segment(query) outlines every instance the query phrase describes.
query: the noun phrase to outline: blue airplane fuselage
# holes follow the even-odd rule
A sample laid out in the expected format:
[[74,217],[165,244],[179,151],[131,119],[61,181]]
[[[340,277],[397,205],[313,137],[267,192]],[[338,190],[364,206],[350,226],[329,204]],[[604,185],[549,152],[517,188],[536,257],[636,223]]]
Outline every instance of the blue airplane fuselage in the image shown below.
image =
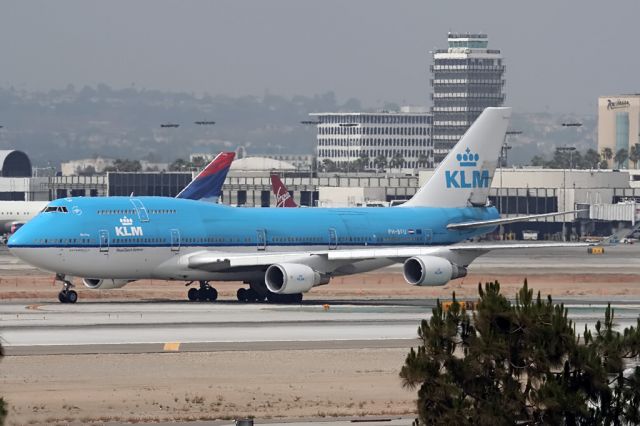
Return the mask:
[[332,249],[360,246],[404,246],[453,244],[492,231],[496,226],[463,230],[448,230],[447,224],[495,219],[500,216],[494,207],[437,208],[423,207],[399,208],[302,208],[298,209],[240,208],[189,200],[159,197],[111,197],[107,198],[70,198],[55,200],[49,204],[49,210],[60,206],[62,211],[43,212],[12,236],[8,246],[13,249],[42,247],[79,248],[104,248],[169,247],[179,248],[206,247],[221,250],[228,248],[254,250],[270,250],[325,246]]

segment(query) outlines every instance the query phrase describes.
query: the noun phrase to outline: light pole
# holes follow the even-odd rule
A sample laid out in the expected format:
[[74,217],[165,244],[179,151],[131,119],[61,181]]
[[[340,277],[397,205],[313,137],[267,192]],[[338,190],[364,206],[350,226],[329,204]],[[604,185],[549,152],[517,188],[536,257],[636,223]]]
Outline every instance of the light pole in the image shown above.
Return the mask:
[[[563,211],[567,212],[567,207],[566,202],[567,198],[566,187],[566,168],[563,167]],[[573,152],[577,149],[573,146],[568,146],[564,146],[555,148],[559,152],[569,152],[570,158],[569,163],[569,167],[571,170],[572,156]],[[566,215],[563,215],[562,228],[562,237],[563,241],[566,241]]]
[[507,167],[508,163],[508,151],[513,147],[510,145],[508,145],[507,140],[508,136],[512,136],[521,135],[523,132],[519,130],[510,130],[505,133],[505,137],[501,150],[501,159],[503,160],[503,164],[501,161],[501,168],[504,167],[502,166]]
[[[500,186],[498,192],[498,210],[502,215],[502,202],[503,180],[503,167],[506,167],[508,163],[508,151],[513,147],[507,143],[507,137],[513,135],[518,135],[522,134],[522,131],[516,130],[506,131],[503,143],[500,150],[500,156],[498,161],[500,169]],[[501,226],[501,231],[503,229]]]

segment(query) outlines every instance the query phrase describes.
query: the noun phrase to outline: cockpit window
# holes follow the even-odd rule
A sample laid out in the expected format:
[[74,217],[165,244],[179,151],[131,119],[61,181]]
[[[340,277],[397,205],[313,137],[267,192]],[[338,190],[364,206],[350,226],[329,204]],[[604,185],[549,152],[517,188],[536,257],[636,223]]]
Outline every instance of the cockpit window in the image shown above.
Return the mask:
[[68,212],[67,207],[61,206],[46,206],[43,211],[43,212],[47,213],[48,212],[55,212],[66,213]]

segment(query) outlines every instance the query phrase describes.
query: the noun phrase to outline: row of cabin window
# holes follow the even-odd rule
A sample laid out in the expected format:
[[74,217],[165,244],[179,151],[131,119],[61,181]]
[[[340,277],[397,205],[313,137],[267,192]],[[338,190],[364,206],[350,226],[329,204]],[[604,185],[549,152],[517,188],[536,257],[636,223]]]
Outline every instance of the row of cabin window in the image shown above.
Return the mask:
[[205,238],[183,238],[181,241],[185,243],[212,243],[235,242],[239,242],[243,241],[246,243],[250,243],[252,238],[247,237],[243,238],[239,238],[211,237],[207,237]]
[[[273,243],[312,242],[322,243],[325,240],[321,237],[273,237],[272,240]],[[367,242],[372,239],[369,237],[339,237],[338,240],[340,242]]]
[[370,241],[370,238],[368,237],[339,237],[338,240],[340,242],[366,242]]
[[86,244],[95,243],[95,239],[83,238],[63,238],[59,239],[34,239],[34,243],[39,244],[76,244],[74,243]]
[[[113,215],[128,214],[130,215],[137,214],[137,211],[134,209],[117,209],[113,210],[98,210],[97,213],[99,215]],[[177,210],[171,209],[154,209],[149,211],[150,214],[175,214]]]
[[140,243],[164,243],[168,240],[165,238],[114,238],[112,241],[113,244],[124,243],[129,243],[133,242]]
[[272,240],[273,243],[281,243],[302,242],[321,242],[324,240],[320,237],[273,237]]
[[400,236],[384,237],[382,238],[382,242],[389,242],[402,241],[404,242],[409,241],[413,241],[417,242],[422,241],[422,240],[421,236],[416,236],[410,235],[412,236],[408,236],[404,235],[406,236]]

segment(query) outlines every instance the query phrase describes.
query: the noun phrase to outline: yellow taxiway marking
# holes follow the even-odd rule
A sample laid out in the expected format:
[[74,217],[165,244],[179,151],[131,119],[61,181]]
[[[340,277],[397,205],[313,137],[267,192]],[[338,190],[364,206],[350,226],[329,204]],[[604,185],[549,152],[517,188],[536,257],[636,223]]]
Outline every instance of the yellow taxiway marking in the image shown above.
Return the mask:
[[164,344],[164,351],[179,351],[180,347],[180,343],[178,342],[169,342]]
[[26,308],[28,310],[39,310],[40,306],[43,306],[39,304],[30,304],[32,305],[27,305]]

